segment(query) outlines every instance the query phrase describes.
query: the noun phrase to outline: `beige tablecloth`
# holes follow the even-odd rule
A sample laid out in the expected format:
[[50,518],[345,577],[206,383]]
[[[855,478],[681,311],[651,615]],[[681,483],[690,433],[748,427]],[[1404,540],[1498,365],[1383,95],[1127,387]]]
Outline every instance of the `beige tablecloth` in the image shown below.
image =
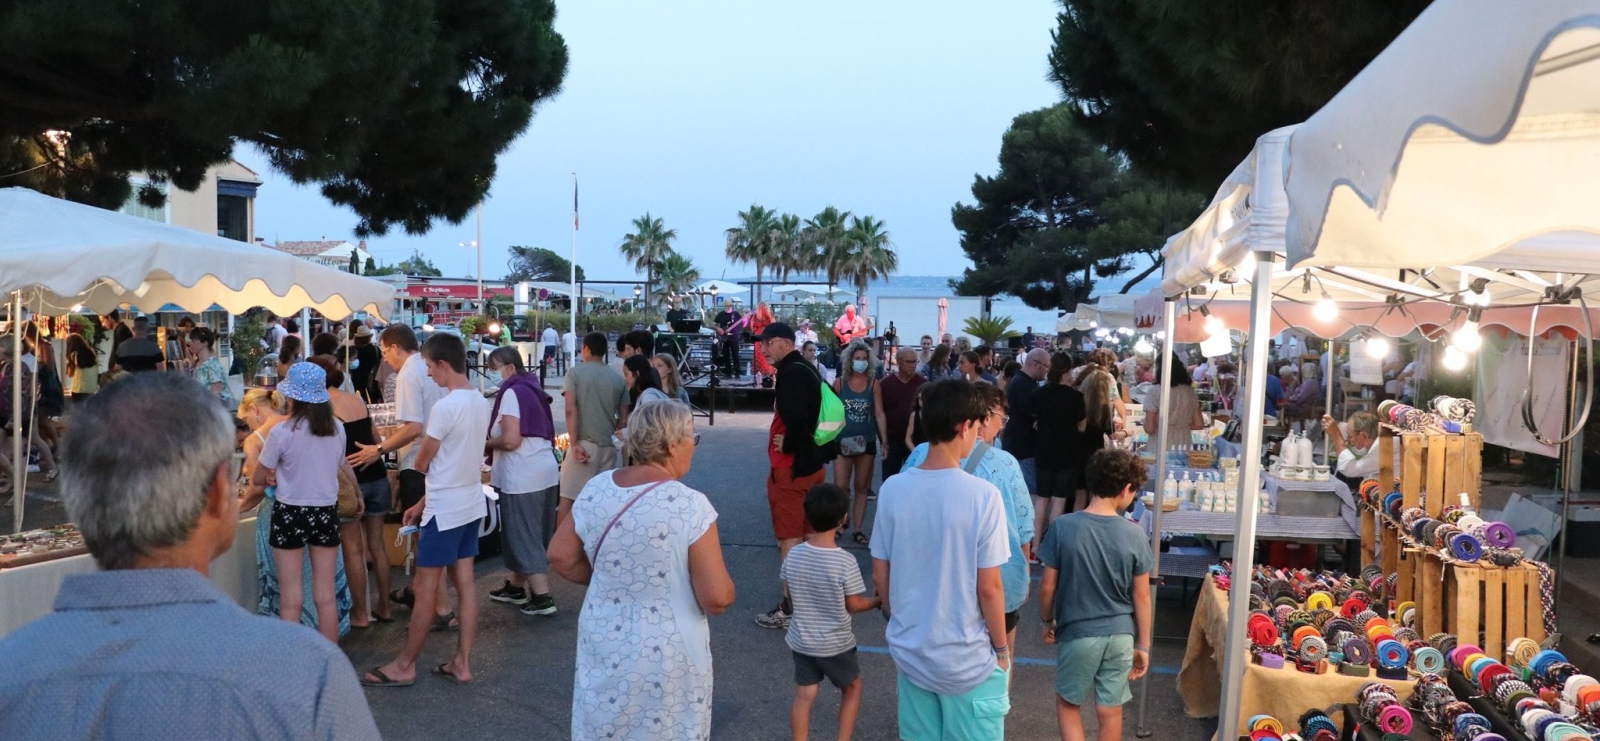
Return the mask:
[[[91,556],[81,555],[32,565],[0,570],[0,636],[4,636],[30,622],[51,612],[60,585],[68,575],[93,571],[97,568]],[[250,517],[240,521],[233,547],[210,564],[210,578],[225,592],[231,596],[243,607],[253,613],[259,598],[255,549],[256,518]]]
[[[1333,672],[1317,675],[1301,672],[1293,668],[1269,669],[1250,662],[1239,685],[1241,693],[1239,719],[1240,729],[1252,715],[1269,714],[1291,727],[1308,708],[1329,709],[1340,703],[1353,702],[1358,688],[1373,679],[1349,676]],[[1178,688],[1188,716],[1198,718],[1209,718],[1218,716],[1221,699],[1221,671],[1227,626],[1228,594],[1218,589],[1209,575],[1201,591],[1191,625],[1187,648],[1178,677]],[[1414,688],[1414,681],[1385,681],[1397,688],[1401,701],[1408,699]]]

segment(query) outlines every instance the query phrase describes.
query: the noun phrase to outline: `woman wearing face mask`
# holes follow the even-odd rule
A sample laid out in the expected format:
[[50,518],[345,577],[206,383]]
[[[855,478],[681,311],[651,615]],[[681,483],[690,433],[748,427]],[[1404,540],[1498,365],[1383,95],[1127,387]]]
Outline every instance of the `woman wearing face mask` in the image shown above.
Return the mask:
[[868,537],[863,528],[866,505],[870,493],[874,464],[877,454],[877,406],[880,402],[870,349],[863,341],[857,340],[847,347],[840,375],[833,385],[845,407],[845,425],[839,436],[840,454],[834,463],[834,483],[853,495],[852,514],[845,527],[855,527],[853,539],[861,545],[868,545]]
[[541,386],[536,375],[526,372],[517,349],[509,346],[496,349],[488,358],[489,369],[503,380],[494,403],[487,447],[493,454],[491,484],[501,495],[498,502],[503,531],[505,564],[512,573],[501,589],[490,592],[490,599],[520,606],[524,615],[546,616],[556,614],[557,606],[550,593],[548,547],[555,532],[560,479],[560,471],[553,452],[554,426],[550,395]]

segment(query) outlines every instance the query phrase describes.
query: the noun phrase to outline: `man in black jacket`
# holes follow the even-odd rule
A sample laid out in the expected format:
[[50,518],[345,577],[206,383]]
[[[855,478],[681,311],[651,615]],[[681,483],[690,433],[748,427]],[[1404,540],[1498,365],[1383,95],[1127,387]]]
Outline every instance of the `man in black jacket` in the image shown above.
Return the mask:
[[[758,351],[763,352],[777,370],[775,410],[768,447],[770,470],[767,489],[774,531],[780,550],[780,561],[786,558],[791,548],[800,543],[810,529],[805,516],[803,503],[807,490],[825,480],[825,465],[837,455],[837,444],[816,445],[814,438],[822,403],[821,377],[795,347],[795,333],[786,323],[773,322],[757,338]],[[779,606],[757,618],[757,624],[763,627],[787,629],[792,607],[786,598]]]

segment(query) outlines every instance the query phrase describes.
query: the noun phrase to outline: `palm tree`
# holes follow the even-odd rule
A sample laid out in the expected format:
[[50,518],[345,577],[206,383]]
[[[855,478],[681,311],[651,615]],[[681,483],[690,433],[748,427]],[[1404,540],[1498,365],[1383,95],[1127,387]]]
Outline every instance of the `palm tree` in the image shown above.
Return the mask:
[[775,212],[754,203],[748,210],[738,212],[739,225],[725,230],[726,242],[725,253],[728,259],[735,263],[750,263],[755,265],[757,285],[754,299],[758,304],[761,299],[760,284],[764,270],[771,265],[774,231],[777,225]]
[[898,269],[898,257],[883,221],[870,216],[852,217],[846,238],[849,248],[845,264],[840,268],[843,275],[852,279],[856,287],[858,304],[864,298],[868,285],[874,279],[887,278]]
[[849,212],[843,212],[830,205],[806,222],[803,231],[815,257],[808,269],[824,271],[830,286],[837,283],[844,265],[848,263],[849,244],[847,237]]
[[792,271],[803,271],[811,269],[812,259],[804,233],[802,220],[794,214],[783,214],[777,221],[773,240],[772,261],[774,271],[780,274],[780,280],[786,284]]
[[619,249],[623,256],[632,262],[636,271],[646,273],[644,295],[648,296],[652,295],[652,286],[657,265],[668,255],[673,252],[672,242],[677,236],[676,229],[665,229],[662,219],[653,217],[647,212],[644,216],[633,220],[634,233],[626,234],[619,245]]
[[661,286],[655,295],[659,304],[688,293],[700,281],[700,273],[689,257],[673,250],[655,265],[655,270]]

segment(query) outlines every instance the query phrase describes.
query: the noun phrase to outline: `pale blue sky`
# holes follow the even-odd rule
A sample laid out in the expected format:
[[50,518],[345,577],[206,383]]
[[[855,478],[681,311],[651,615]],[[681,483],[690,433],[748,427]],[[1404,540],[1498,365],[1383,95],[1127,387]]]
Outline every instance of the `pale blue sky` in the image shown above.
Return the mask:
[[[1056,103],[1060,93],[1045,77],[1057,6],[1052,0],[916,1],[902,0],[775,2],[768,0],[695,0],[679,3],[639,0],[560,1],[557,27],[569,46],[571,62],[562,92],[537,111],[529,129],[503,156],[483,213],[484,275],[504,277],[507,244],[545,246],[566,255],[571,245],[571,171],[579,172],[583,205],[578,257],[590,279],[631,279],[634,275],[615,250],[631,219],[648,211],[678,230],[677,248],[694,259],[705,278],[753,272],[725,261],[723,232],[751,202],[809,217],[828,204],[884,219],[900,254],[902,275],[957,275],[967,265],[948,215],[955,201],[969,199],[973,174],[994,172],[1001,136],[1015,115]],[[350,237],[354,215],[269,170],[259,153],[242,147],[236,156],[264,177],[257,205],[257,235],[271,241]],[[441,222],[425,237],[396,234],[368,241],[381,262],[399,261],[418,248],[449,276],[475,276],[475,252],[456,245],[474,239],[471,217],[460,226]]]

